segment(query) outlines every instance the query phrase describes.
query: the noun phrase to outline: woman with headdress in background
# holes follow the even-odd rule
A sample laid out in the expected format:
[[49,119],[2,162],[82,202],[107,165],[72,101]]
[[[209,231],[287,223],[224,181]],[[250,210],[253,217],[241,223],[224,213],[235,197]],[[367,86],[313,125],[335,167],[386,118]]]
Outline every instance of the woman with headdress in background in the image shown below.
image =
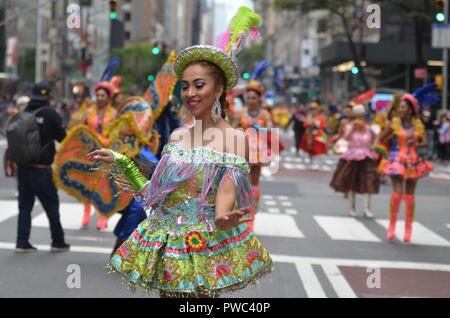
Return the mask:
[[390,176],[392,181],[392,193],[390,203],[390,220],[387,234],[387,238],[391,240],[395,237],[395,226],[400,207],[401,201],[405,200],[405,223],[404,242],[410,242],[412,233],[412,227],[415,211],[415,192],[418,180],[423,177],[428,175],[432,169],[432,165],[417,154],[417,148],[426,147],[428,142],[423,123],[418,117],[420,109],[419,104],[416,98],[409,94],[405,94],[401,97],[401,101],[396,111],[396,115],[382,133],[379,137],[379,142],[384,143],[387,139],[391,138],[391,148],[388,159],[382,159],[378,169],[381,173]]
[[[117,112],[111,105],[111,98],[113,95],[113,91],[110,85],[110,83],[105,81],[97,84],[94,88],[96,98],[95,103],[87,108],[84,114],[84,118],[82,120],[82,124],[86,124],[91,130],[97,133],[104,144],[108,144],[108,138],[106,134],[106,130],[116,118]],[[84,205],[84,214],[82,220],[82,226],[86,227],[89,224],[91,215],[91,205],[88,203]],[[97,222],[97,229],[105,229],[107,226],[107,218],[99,215]]]
[[[260,184],[261,167],[270,163],[270,156],[268,144],[268,131],[263,131],[263,129],[268,129],[272,127],[272,123],[270,114],[267,110],[263,108],[263,101],[264,89],[261,83],[253,79],[246,88],[245,104],[240,121],[240,127],[242,127],[246,133],[249,139],[250,153],[250,172],[249,176],[252,187],[253,196],[256,204],[251,210],[251,217],[253,218],[258,210],[261,193],[259,182]],[[251,230],[253,230],[253,222],[249,224]]]

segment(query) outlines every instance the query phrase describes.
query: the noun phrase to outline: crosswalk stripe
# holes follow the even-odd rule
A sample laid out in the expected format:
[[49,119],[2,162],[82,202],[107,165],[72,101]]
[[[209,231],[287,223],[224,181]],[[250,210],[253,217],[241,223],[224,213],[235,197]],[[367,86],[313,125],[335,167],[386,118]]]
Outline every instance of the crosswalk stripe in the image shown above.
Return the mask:
[[[412,235],[410,244],[422,245],[441,246],[448,247],[450,246],[450,242],[445,239],[418,222],[414,222],[412,226]],[[405,224],[404,220],[398,220],[396,226],[396,238],[403,239]],[[389,224],[389,220],[385,219],[376,220],[376,222],[382,226],[387,230]]]
[[381,240],[372,233],[359,221],[349,217],[320,216],[314,216],[315,220],[331,239],[336,240],[358,241],[367,242],[381,242]]
[[298,215],[298,213],[296,209],[287,209],[285,210],[287,214],[294,215]]
[[[81,222],[84,212],[84,206],[79,203],[60,203],[60,219],[63,229],[73,230],[77,230],[81,229]],[[39,227],[49,227],[48,219],[45,212],[40,214],[33,218],[32,222],[32,226]],[[108,219],[108,227],[102,231],[110,232],[113,231],[121,216],[120,214],[116,214]],[[95,224],[91,219],[91,224]],[[92,210],[94,209],[92,206]]]
[[0,201],[0,211],[1,209],[0,216],[0,223],[7,220],[12,217],[18,215],[18,202],[16,201],[8,200],[4,200]]
[[313,269],[311,264],[299,262],[295,262],[295,264],[297,271],[306,293],[308,298],[325,298],[327,297]]
[[[112,250],[112,248],[93,247],[91,246],[72,246],[71,244],[70,251],[71,252],[89,253],[98,254],[111,254]],[[0,242],[0,249],[7,250],[14,250],[15,248],[15,243]],[[48,245],[34,244],[33,246],[37,248],[39,252],[40,251],[50,251],[51,247],[52,246]]]
[[336,265],[328,264],[323,264],[322,267],[326,275],[334,289],[339,298],[356,298],[356,295],[351,287]]
[[298,238],[304,238],[303,233],[299,230],[295,221],[293,217],[289,215],[285,214],[272,214],[260,212],[256,214],[254,228],[255,234],[265,236],[277,237]]

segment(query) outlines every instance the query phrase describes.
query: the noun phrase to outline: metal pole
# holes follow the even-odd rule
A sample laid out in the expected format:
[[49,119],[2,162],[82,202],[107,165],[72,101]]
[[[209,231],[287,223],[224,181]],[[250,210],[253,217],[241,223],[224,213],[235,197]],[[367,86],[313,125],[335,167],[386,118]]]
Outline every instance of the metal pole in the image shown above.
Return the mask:
[[40,82],[42,77],[41,70],[41,51],[42,29],[42,12],[41,14],[42,9],[41,7],[43,4],[43,0],[38,0],[38,4],[36,14],[37,23],[36,26],[36,44],[35,65],[35,82]]
[[[443,52],[443,80],[442,101],[442,107],[444,111],[446,111],[448,107],[448,61],[449,63],[448,54],[448,49],[444,47]],[[445,15],[445,23],[449,23],[449,16],[448,18],[449,10],[449,0],[447,0],[443,3],[445,3],[445,7],[444,11]]]

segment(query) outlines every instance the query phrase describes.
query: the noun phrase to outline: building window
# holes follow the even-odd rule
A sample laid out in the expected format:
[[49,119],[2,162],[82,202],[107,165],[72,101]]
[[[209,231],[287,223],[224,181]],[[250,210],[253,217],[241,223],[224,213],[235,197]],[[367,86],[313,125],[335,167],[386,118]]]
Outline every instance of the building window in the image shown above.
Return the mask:
[[125,40],[129,41],[131,37],[131,35],[129,31],[128,31],[126,32],[125,33]]
[[131,14],[130,12],[126,12],[125,14],[124,12],[124,20],[127,21],[131,21]]

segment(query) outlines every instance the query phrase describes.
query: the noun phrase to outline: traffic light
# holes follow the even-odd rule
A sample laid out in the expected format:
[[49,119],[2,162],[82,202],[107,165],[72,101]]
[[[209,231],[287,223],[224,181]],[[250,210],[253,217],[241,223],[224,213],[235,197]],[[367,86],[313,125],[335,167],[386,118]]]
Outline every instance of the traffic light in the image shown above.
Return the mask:
[[442,90],[443,86],[443,75],[441,74],[439,74],[435,76],[435,83],[437,84],[437,88],[438,90]]
[[111,0],[109,1],[110,5],[110,12],[109,16],[111,20],[117,19],[117,0]]
[[358,66],[357,68],[356,66],[351,69],[352,74],[357,75],[359,72]]
[[247,80],[248,79],[250,78],[250,74],[248,72],[244,72],[242,75],[243,78]]
[[153,81],[155,79],[154,75],[148,75],[147,80],[149,81]]
[[436,4],[437,13],[436,14],[436,20],[439,22],[444,22],[446,19],[445,4],[445,0],[435,0]]
[[158,55],[160,52],[161,51],[159,47],[156,46],[152,48],[152,52],[154,55]]

